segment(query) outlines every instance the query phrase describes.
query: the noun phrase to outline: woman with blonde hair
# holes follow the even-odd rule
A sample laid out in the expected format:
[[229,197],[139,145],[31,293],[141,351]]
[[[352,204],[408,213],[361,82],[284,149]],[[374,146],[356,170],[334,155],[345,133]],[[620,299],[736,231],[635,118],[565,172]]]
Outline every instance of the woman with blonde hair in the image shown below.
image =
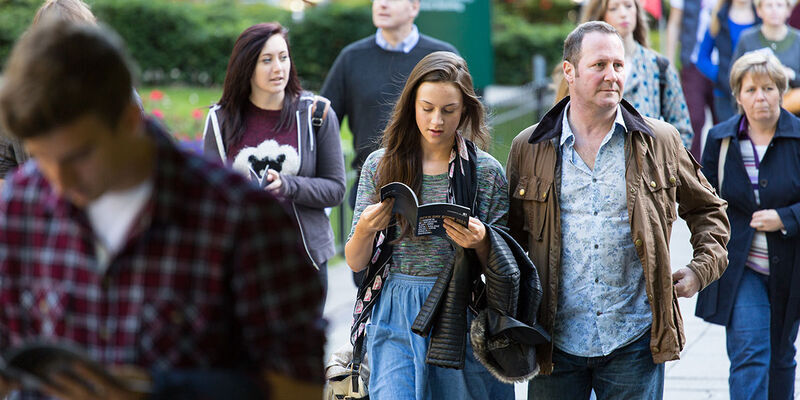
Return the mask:
[[731,399],[792,399],[794,394],[796,341],[800,319],[800,189],[800,120],[781,107],[783,95],[787,89],[787,78],[782,65],[774,55],[764,52],[750,52],[738,59],[731,68],[730,83],[741,113],[710,129],[702,161],[704,173],[722,198],[728,201],[727,213],[730,221],[731,233],[728,249],[729,264],[723,275],[699,293],[695,314],[709,322],[726,326],[727,354],[730,360],[729,386]]
[[38,10],[33,19],[33,25],[37,25],[43,20],[52,18],[67,21],[79,23],[96,23],[96,18],[91,11],[89,6],[81,0],[47,0]]
[[[382,148],[370,154],[364,163],[359,183],[351,233],[345,248],[346,262],[354,272],[365,270],[373,258],[391,251],[390,264],[382,282],[378,277],[374,286],[383,290],[371,311],[371,318],[366,328],[366,351],[370,365],[369,396],[378,399],[514,399],[514,387],[498,380],[475,358],[470,342],[456,357],[461,363],[451,364],[449,368],[428,364],[431,336],[411,332],[419,315],[440,274],[456,262],[454,245],[473,250],[479,263],[486,268],[490,246],[486,224],[506,225],[508,206],[507,182],[501,163],[479,148],[487,146],[490,139],[483,106],[476,96],[466,62],[451,52],[434,52],[422,59],[411,72],[383,135]],[[394,199],[380,200],[380,187],[392,182],[402,182],[412,189],[421,203],[445,202],[470,207],[471,216],[466,227],[445,218],[446,236],[415,236],[408,220],[397,214],[397,225],[387,228],[392,218]],[[470,312],[465,305],[453,318],[467,318]],[[391,248],[377,253],[375,247],[380,251],[383,240],[391,241]],[[434,333],[439,329],[453,329],[453,325],[432,327]]]
[[[612,25],[623,40],[625,51],[625,67],[626,75],[623,98],[632,104],[640,114],[651,118],[662,119],[675,127],[679,132],[685,147],[691,147],[693,135],[688,109],[677,73],[669,61],[648,47],[648,27],[643,8],[638,0],[589,0],[582,6],[580,23],[591,21],[603,21]],[[567,86],[559,72],[557,83],[556,102],[567,96]]]

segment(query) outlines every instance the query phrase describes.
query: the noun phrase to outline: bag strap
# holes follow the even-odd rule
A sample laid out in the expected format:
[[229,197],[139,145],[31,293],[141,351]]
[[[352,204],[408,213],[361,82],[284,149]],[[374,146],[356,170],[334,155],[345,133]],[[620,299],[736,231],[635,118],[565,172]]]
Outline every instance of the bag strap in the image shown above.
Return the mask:
[[724,179],[724,168],[731,139],[730,137],[726,137],[722,139],[719,156],[718,165],[718,176],[717,174],[718,182],[718,191],[721,195],[722,184]]
[[667,76],[669,61],[667,58],[657,54],[656,59],[659,70],[659,97],[660,103],[661,113],[663,116],[665,106],[664,108],[665,93],[667,85]]
[[[322,124],[327,115],[328,111],[330,108],[330,102],[328,99],[321,96],[314,96],[314,100],[311,111],[312,115],[311,121],[313,126],[317,128],[321,127]],[[321,108],[319,105],[321,102],[323,105]]]
[[370,315],[371,310],[378,300],[388,278],[389,272],[389,265],[392,258],[393,247],[390,243],[394,240],[396,233],[396,220],[392,218],[387,228],[377,234],[373,242],[373,255],[367,267],[367,273],[359,287],[353,313],[353,321],[351,328],[350,340],[353,345],[353,349],[350,373],[353,377],[353,391],[358,393],[358,381],[356,377],[359,373],[365,346],[365,327]]

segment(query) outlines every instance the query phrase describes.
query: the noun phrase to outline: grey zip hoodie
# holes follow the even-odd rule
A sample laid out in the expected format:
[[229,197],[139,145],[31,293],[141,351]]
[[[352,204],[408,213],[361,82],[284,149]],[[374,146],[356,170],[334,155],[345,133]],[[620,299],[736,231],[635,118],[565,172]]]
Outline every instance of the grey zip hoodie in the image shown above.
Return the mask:
[[[303,244],[309,257],[316,266],[332,257],[335,253],[334,237],[325,208],[339,206],[346,192],[344,161],[339,133],[339,122],[334,110],[330,108],[321,126],[315,130],[311,123],[311,110],[314,100],[313,94],[304,91],[301,95],[297,111],[295,115],[298,138],[298,152],[300,156],[300,166],[297,176],[281,174],[283,197],[288,201],[300,228]],[[231,163],[225,150],[227,146],[223,141],[226,117],[219,106],[215,104],[211,107],[206,119],[204,134],[204,154],[212,158],[220,160],[227,165]],[[215,130],[215,120],[219,128]]]

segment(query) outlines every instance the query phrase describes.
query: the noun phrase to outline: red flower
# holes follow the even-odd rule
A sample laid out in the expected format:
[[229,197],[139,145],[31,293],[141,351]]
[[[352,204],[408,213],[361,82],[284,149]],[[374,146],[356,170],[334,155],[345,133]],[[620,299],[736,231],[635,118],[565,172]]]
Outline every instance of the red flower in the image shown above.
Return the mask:
[[199,109],[194,109],[192,112],[192,118],[196,119],[194,120],[199,120],[203,118],[203,112]]
[[162,91],[156,89],[151,91],[149,96],[150,100],[157,101],[163,100],[164,94]]
[[152,115],[159,119],[163,119],[164,117],[164,116],[163,112],[159,109],[153,109],[152,111]]

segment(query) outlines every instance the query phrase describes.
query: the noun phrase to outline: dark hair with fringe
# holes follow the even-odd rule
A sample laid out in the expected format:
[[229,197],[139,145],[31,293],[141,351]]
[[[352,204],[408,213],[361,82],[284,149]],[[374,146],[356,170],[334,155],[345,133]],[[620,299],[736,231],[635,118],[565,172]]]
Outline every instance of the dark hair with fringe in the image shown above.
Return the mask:
[[278,124],[274,129],[279,130],[291,125],[293,116],[298,106],[298,102],[302,89],[291,54],[288,38],[287,30],[277,22],[270,22],[257,24],[245,29],[236,41],[228,64],[221,97],[219,103],[221,109],[227,120],[222,133],[227,142],[238,142],[245,132],[244,119],[244,111],[251,93],[251,80],[259,56],[267,40],[274,35],[279,34],[287,41],[287,49],[289,50],[290,68],[287,85],[284,90],[285,95]]

